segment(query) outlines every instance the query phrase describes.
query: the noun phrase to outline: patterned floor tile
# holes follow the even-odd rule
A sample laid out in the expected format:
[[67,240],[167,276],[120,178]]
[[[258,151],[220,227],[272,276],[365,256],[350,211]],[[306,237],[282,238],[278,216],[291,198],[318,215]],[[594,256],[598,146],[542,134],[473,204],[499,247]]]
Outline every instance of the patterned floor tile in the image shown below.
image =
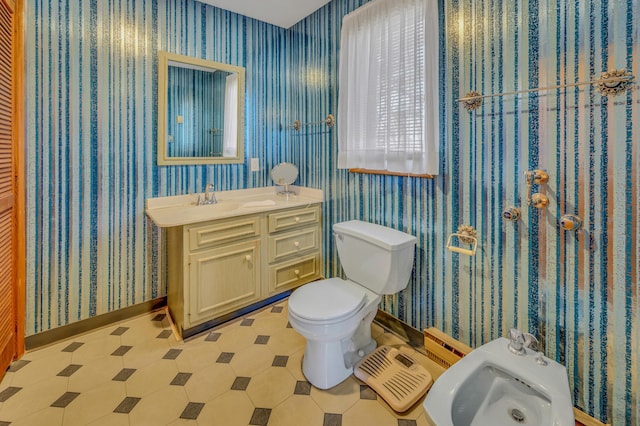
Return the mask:
[[163,357],[163,359],[175,360],[182,352],[182,349],[170,349]]
[[114,336],[120,336],[122,335],[129,330],[129,327],[119,327],[110,333],[110,334]]
[[268,343],[270,336],[266,335],[258,335],[254,343],[255,344],[261,344],[263,345]]
[[62,395],[67,392],[68,378],[55,376],[55,373],[51,373],[48,377],[43,377],[32,385],[25,387],[14,393],[3,402],[0,411],[0,420],[14,423],[19,420],[34,413],[47,408]]
[[174,378],[171,382],[170,385],[180,386],[184,386],[192,376],[192,373],[179,372]]
[[205,341],[212,342],[217,342],[221,335],[221,333],[217,332],[210,332],[205,339]]
[[356,402],[360,400],[360,385],[352,376],[346,380],[331,389],[323,390],[313,387],[311,389],[311,396],[314,400],[324,412],[331,413],[342,414],[352,407]]
[[114,413],[118,413],[127,414],[131,412],[134,408],[141,400],[141,398],[135,397],[127,397],[123,400],[122,400],[114,410]]
[[299,395],[310,395],[311,391],[311,384],[307,381],[297,381],[294,391],[294,394]]
[[204,403],[189,402],[183,411],[180,416],[181,419],[185,419],[196,420],[204,407]]
[[222,352],[218,357],[216,361],[218,363],[230,363],[233,358],[235,354],[234,353],[226,352]]
[[11,364],[7,372],[12,373],[14,373],[18,371],[30,363],[30,361],[26,360],[17,360]]
[[86,392],[103,384],[112,380],[123,368],[123,361],[122,357],[116,357],[107,354],[99,358],[96,358],[83,364],[82,368],[69,377],[68,382],[68,390],[78,392]]
[[0,421],[0,426],[8,426],[31,425],[35,426],[46,425],[62,425],[64,421],[64,409],[52,407],[48,407],[43,409],[32,412],[24,417],[14,422],[6,422]]
[[112,380],[117,381],[127,381],[136,370],[136,369],[127,368],[123,368],[116,376],[114,376]]
[[234,390],[238,390],[242,391],[246,390],[250,382],[251,378],[249,377],[236,377],[233,384],[232,385],[231,389]]
[[82,365],[74,364],[70,364],[65,368],[58,373],[57,376],[68,377],[72,375],[82,367]]
[[236,353],[230,363],[231,366],[238,376],[242,376],[253,377],[266,369],[271,367],[275,354],[265,345],[254,345]]
[[397,426],[397,418],[386,410],[381,404],[376,401],[370,400],[360,400],[344,413],[342,419],[344,425],[365,425],[388,426]]
[[162,313],[164,314],[159,314],[155,315],[152,319],[152,321],[157,321],[159,322],[164,320],[166,316],[166,314]]
[[[65,426],[86,425],[91,423],[112,413],[127,396],[124,382],[118,382],[109,380],[90,390],[85,392],[81,392],[74,402],[64,409]],[[118,414],[121,416],[127,416],[124,414]]]
[[132,346],[126,346],[125,345],[118,347],[116,350],[111,353],[112,356],[123,356],[129,351],[132,349]]
[[174,333],[170,330],[162,330],[156,337],[156,338],[161,339],[165,339],[171,337],[173,334]]
[[372,388],[367,385],[360,385],[360,399],[367,400],[376,400],[377,398],[377,394]]
[[[130,426],[128,414],[118,413],[114,413],[112,412],[100,418],[95,420],[88,424],[88,426]],[[65,425],[69,422],[65,422]]]
[[184,390],[187,396],[190,401],[206,402],[230,390],[237,376],[230,366],[226,364],[215,363],[210,366],[205,368],[194,374],[184,386]]
[[80,395],[80,393],[74,392],[66,392],[55,401],[51,404],[51,407],[64,408],[66,407],[74,400]]
[[142,398],[141,400],[129,415],[131,425],[165,425],[179,418],[182,413],[189,402],[183,387],[175,386],[168,386]]
[[243,327],[232,324],[231,326],[220,329],[221,336],[216,343],[223,352],[238,352],[248,347],[253,345],[258,334],[254,331],[253,327]]
[[323,422],[323,426],[342,426],[342,416],[341,414],[329,413],[325,413],[324,416]]
[[71,343],[62,350],[64,352],[73,352],[85,344],[82,342],[74,342],[72,343]]
[[323,421],[324,415],[322,411],[314,402],[311,398],[304,396],[294,395],[273,409],[269,419],[269,424],[281,426],[300,426],[303,418],[305,425],[321,425]]
[[287,356],[280,355],[276,355],[273,360],[272,365],[272,366],[277,367],[286,367],[289,357]]
[[286,399],[293,395],[296,382],[285,368],[270,368],[252,378],[246,391],[256,407],[275,407]]
[[0,391],[0,402],[4,402],[6,401],[20,391],[23,388],[17,387],[9,387]]
[[231,390],[206,403],[198,418],[198,423],[204,425],[244,426],[249,424],[255,408],[248,396],[246,392],[231,391]]
[[143,368],[138,369],[125,383],[128,395],[143,397],[161,388],[170,386],[170,384],[179,372],[175,362],[160,359]]
[[67,352],[63,352],[59,351],[48,351],[49,356],[45,357],[38,356],[37,358],[31,360],[29,364],[12,374],[12,386],[27,388],[47,378],[54,377],[62,370],[72,363],[72,354]]
[[[287,303],[272,306],[184,342],[174,339],[165,312],[148,314],[88,333],[79,338],[28,353],[22,360],[13,363],[0,384],[0,423],[63,425],[191,424],[258,425],[299,425],[302,417],[307,424],[334,426],[367,424],[409,426],[424,426],[426,421],[420,401],[405,413],[397,414],[368,387],[351,377],[332,389],[322,390],[313,387],[305,378],[301,368],[306,340],[291,328],[287,328]],[[372,334],[380,341],[405,351],[433,372],[434,363],[404,344],[402,340],[374,324]]]
[[306,340],[292,328],[284,328],[273,334],[267,344],[272,350],[276,351],[276,347],[278,353],[283,354],[290,355],[304,348],[306,344]]
[[250,421],[249,424],[250,425],[264,426],[268,424],[269,419],[272,410],[267,408],[255,408]]

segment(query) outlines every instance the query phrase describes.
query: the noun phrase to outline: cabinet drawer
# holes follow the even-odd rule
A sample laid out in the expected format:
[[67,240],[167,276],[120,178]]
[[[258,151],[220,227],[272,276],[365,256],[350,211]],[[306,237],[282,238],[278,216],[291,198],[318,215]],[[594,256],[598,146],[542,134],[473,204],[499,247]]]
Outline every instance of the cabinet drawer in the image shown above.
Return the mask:
[[281,292],[297,286],[314,280],[321,277],[320,266],[320,253],[318,252],[269,267],[269,290],[270,294]]
[[308,227],[276,235],[270,235],[268,238],[268,259],[269,263],[281,260],[289,256],[293,255],[314,249],[319,249],[320,233],[320,229],[318,225],[313,227]]
[[189,243],[191,251],[214,245],[248,237],[254,237],[260,234],[260,216],[248,216],[248,217],[229,219],[231,220],[219,220],[207,225],[190,227],[188,231],[189,233]]
[[316,223],[320,221],[320,207],[316,205],[311,207],[284,211],[268,214],[268,225],[270,233],[279,231],[295,227],[306,224]]

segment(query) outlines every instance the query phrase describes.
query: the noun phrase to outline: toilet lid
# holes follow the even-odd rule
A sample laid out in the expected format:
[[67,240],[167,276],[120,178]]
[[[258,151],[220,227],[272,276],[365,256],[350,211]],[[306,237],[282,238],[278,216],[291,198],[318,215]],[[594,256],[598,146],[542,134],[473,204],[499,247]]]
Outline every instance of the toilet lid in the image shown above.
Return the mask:
[[332,278],[325,280],[317,281],[303,286],[298,289],[290,296],[288,304],[289,310],[299,317],[305,319],[312,321],[320,321],[335,320],[347,316],[360,309],[365,304],[365,291],[361,289],[357,286],[339,278]]

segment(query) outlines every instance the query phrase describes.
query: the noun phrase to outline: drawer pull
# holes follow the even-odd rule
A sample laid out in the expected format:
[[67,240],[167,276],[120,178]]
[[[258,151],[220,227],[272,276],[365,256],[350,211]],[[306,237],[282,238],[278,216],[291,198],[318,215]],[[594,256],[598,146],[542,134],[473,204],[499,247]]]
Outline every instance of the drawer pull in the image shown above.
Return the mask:
[[247,255],[246,254],[245,259],[247,262],[251,262],[252,261],[252,257],[251,255]]
[[296,218],[294,219],[296,223],[300,222],[300,217],[296,216],[298,217],[294,217]]
[[294,269],[294,273],[298,278],[300,274],[300,272],[297,268],[295,271]]
[[298,241],[295,241],[294,243],[294,247],[299,248],[300,244]]

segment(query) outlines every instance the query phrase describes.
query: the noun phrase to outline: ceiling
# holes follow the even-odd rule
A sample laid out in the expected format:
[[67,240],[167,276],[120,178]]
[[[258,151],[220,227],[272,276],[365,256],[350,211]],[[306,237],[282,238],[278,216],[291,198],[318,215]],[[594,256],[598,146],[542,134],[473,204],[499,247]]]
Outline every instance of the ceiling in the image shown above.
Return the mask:
[[330,1],[331,0],[198,0],[198,1],[240,14],[284,28],[289,28]]

